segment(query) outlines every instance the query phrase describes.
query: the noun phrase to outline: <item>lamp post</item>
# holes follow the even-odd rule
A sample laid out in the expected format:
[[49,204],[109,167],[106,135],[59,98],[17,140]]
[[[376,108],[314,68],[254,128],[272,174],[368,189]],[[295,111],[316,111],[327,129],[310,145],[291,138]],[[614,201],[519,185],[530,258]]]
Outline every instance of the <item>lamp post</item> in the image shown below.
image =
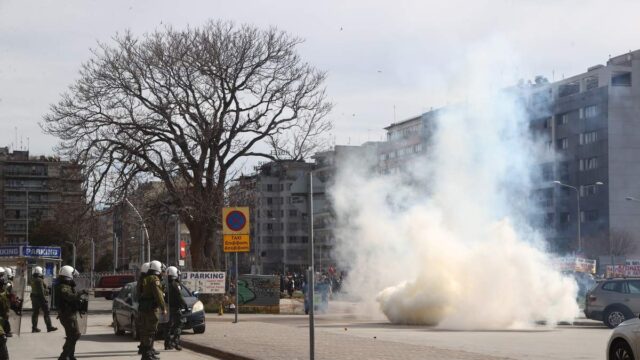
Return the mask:
[[[136,214],[139,218],[143,227],[144,232],[142,234],[142,242],[144,245],[144,236],[146,233],[147,243],[147,262],[151,262],[150,255],[151,251],[150,246],[150,241],[148,232],[146,224],[143,219],[143,218],[137,208],[125,197],[124,200],[132,207]],[[144,246],[143,244],[141,251],[142,249],[141,258],[140,256],[141,263],[144,262]]]
[[310,170],[309,175],[309,217],[310,221],[309,234],[309,252],[310,260],[308,285],[309,319],[310,360],[314,360],[315,352],[315,340],[314,317],[314,289],[315,283],[314,244],[313,203],[313,170]]
[[76,266],[76,244],[74,242],[66,241],[64,242],[72,245],[73,253],[72,265],[75,270]]
[[[582,250],[581,227],[581,221],[582,221],[581,217],[580,204],[580,192],[578,188],[574,186],[568,185],[556,180],[552,183],[574,190],[576,192],[577,210],[577,227],[578,249],[579,254]],[[595,185],[598,186],[603,185],[603,182],[596,182]]]

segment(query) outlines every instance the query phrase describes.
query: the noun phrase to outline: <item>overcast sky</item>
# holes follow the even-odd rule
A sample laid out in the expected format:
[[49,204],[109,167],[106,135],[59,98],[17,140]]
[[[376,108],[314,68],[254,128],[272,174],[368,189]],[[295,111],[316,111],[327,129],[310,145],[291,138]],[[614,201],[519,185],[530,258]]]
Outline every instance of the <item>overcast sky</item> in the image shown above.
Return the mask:
[[253,24],[263,27],[273,25],[306,39],[300,50],[305,60],[330,73],[326,88],[335,107],[331,117],[335,125],[333,135],[337,144],[359,144],[368,140],[380,140],[384,134],[383,128],[394,121],[394,109],[398,121],[457,100],[464,92],[464,79],[456,75],[455,60],[465,56],[470,49],[496,38],[507,44],[518,59],[518,71],[525,80],[540,74],[556,80],[585,71],[587,67],[606,61],[609,55],[616,55],[640,48],[640,1],[540,0],[484,1],[480,0],[412,1],[283,0],[271,1],[187,1],[165,0],[142,1],[124,0],[93,1],[85,0],[58,0],[54,1],[0,0],[0,146],[12,145],[17,127],[18,141],[14,148],[25,147],[28,136],[32,154],[52,154],[56,139],[43,135],[38,124],[51,103],[76,79],[80,64],[90,57],[89,50],[99,41],[108,42],[112,35],[127,28],[140,35],[170,23],[174,27],[197,26],[210,19],[221,19]]

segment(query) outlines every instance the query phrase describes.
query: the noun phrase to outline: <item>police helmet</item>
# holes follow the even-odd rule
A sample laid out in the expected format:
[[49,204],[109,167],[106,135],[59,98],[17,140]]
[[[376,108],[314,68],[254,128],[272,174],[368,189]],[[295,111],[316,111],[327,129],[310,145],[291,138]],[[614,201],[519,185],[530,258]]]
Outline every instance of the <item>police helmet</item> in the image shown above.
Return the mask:
[[148,272],[150,265],[150,263],[148,262],[144,262],[146,263],[143,263],[140,269],[140,272],[144,274],[146,274]]
[[42,276],[43,274],[43,268],[39,266],[35,266],[32,272],[33,275],[38,275]]
[[59,276],[66,278],[70,280],[75,276],[79,275],[79,274],[72,266],[66,265],[61,268],[59,272]]
[[167,268],[167,274],[169,277],[178,278],[179,276],[179,271],[175,266],[171,266]]
[[160,261],[154,260],[150,262],[149,266],[149,270],[156,272],[156,274],[160,274],[162,270],[162,265]]

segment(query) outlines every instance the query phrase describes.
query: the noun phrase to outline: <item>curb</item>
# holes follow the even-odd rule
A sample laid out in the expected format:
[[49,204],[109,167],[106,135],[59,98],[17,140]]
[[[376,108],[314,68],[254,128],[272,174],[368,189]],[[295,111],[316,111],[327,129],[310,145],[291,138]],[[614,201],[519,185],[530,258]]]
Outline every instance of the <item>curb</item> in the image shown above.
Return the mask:
[[208,346],[203,345],[193,342],[187,340],[182,337],[181,342],[182,347],[198,353],[218,358],[222,360],[254,360],[254,359],[233,353],[221,350]]

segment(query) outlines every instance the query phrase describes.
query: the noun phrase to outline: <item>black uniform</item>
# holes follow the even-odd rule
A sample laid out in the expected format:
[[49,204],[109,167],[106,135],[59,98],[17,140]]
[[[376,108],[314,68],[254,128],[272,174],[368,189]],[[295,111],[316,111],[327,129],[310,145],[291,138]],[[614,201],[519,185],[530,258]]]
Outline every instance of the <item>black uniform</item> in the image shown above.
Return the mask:
[[168,290],[167,292],[169,307],[169,320],[165,334],[165,351],[174,348],[177,350],[181,350],[180,339],[181,332],[184,322],[181,311],[188,308],[188,307],[181,293],[181,286],[179,280],[169,278]]

